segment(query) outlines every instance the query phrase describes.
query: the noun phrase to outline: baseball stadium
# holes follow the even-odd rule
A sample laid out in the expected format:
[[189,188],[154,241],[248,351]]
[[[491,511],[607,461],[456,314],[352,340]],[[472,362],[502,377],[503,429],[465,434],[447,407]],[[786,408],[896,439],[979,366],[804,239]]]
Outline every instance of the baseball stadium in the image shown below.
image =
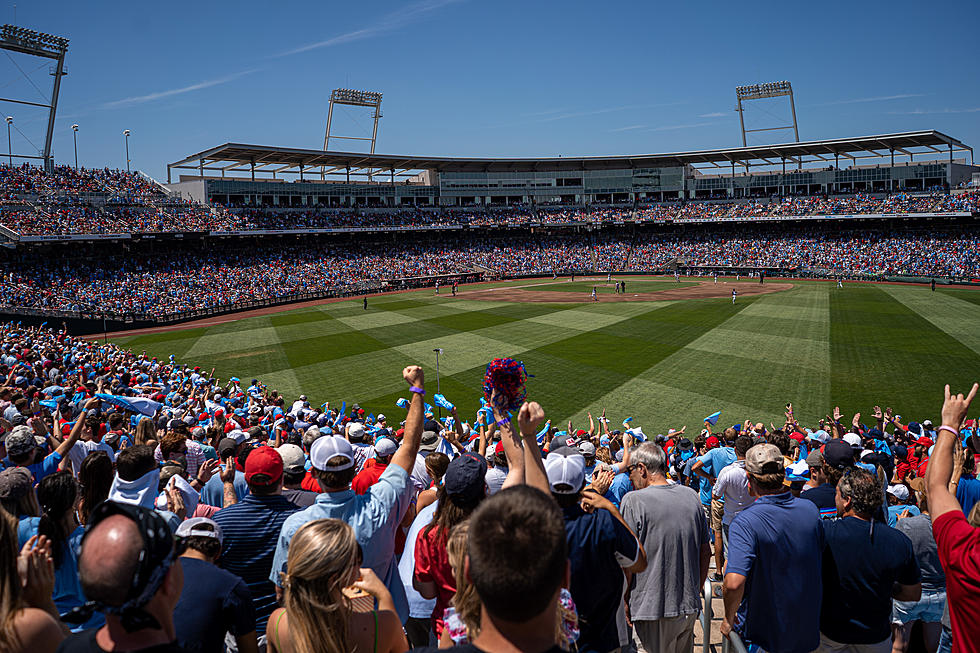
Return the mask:
[[[414,540],[412,516],[426,491],[446,503],[453,471],[440,482],[424,460],[429,451],[487,466],[486,493],[530,452],[562,508],[563,450],[580,451],[588,473],[564,483],[616,494],[616,477],[631,490],[615,497],[615,514],[638,542],[639,504],[652,443],[665,461],[664,483],[699,490],[711,539],[710,579],[697,578],[698,616],[690,618],[690,647],[781,650],[750,617],[732,630],[727,617],[730,576],[738,554],[728,552],[728,532],[750,521],[712,513],[711,492],[723,469],[700,475],[690,466],[728,443],[754,484],[772,447],[787,488],[804,497],[839,439],[854,447],[854,464],[888,492],[882,514],[924,503],[927,455],[949,455],[941,438],[957,394],[973,386],[980,364],[980,171],[971,145],[915,116],[917,130],[800,141],[792,104],[792,139],[751,146],[743,120],[740,146],[601,156],[482,157],[376,154],[382,93],[341,87],[331,93],[323,146],[306,149],[265,144],[202,138],[198,150],[157,164],[165,178],[130,167],[128,131],[126,169],[80,166],[51,147],[69,39],[7,24],[0,27],[0,50],[38,59],[52,70],[50,100],[24,102],[47,112],[43,146],[0,163],[0,406],[7,468],[21,455],[69,461],[81,488],[88,455],[102,447],[117,464],[107,504],[124,494],[124,449],[153,445],[158,465],[183,479],[150,492],[180,541],[244,537],[248,522],[276,524],[261,575],[252,564],[223,567],[243,578],[256,607],[251,636],[212,650],[308,650],[272,641],[273,620],[295,609],[268,591],[298,593],[296,580],[273,589],[276,568],[286,574],[285,548],[309,530],[258,512],[220,519],[273,474],[289,477],[287,453],[254,455],[259,448],[295,448],[311,506],[336,489],[319,475],[345,455],[360,475],[376,468],[374,493],[405,454],[415,495],[390,531],[416,548],[415,576],[397,579],[406,558],[376,550],[385,533],[357,538],[362,583],[376,600],[375,647],[387,608],[403,619],[406,646],[429,644],[429,630],[412,633],[414,597],[443,596],[442,579],[423,574],[419,556],[429,531]],[[618,649],[596,624],[611,617],[582,597],[573,556],[571,589],[586,650],[654,650],[655,637],[620,616]],[[367,110],[374,125],[368,153],[341,148],[332,116],[343,107]],[[793,97],[792,83],[785,80],[737,87],[737,107]],[[190,454],[208,449],[237,478],[226,457],[238,455],[241,487]],[[61,619],[91,603],[54,586]],[[980,459],[980,441],[965,409],[954,426]],[[33,472],[43,522],[52,504],[40,472]],[[93,618],[111,633],[117,609],[103,601]],[[927,619],[911,649],[935,653]],[[639,557],[618,554],[621,566],[642,585]],[[28,423],[38,444],[22,455],[18,436]],[[432,637],[450,633],[450,622],[433,612]],[[845,640],[821,620],[817,643]],[[911,633],[889,619],[887,646]],[[74,527],[110,523],[97,508]],[[208,505],[217,531],[194,530]],[[349,638],[321,650],[360,650]],[[471,519],[469,561],[477,558],[472,540],[481,506]],[[493,604],[474,579],[487,620]],[[533,463],[524,462],[520,482],[531,486]],[[552,650],[573,650],[567,629]],[[653,570],[655,551],[647,547],[642,566]]]

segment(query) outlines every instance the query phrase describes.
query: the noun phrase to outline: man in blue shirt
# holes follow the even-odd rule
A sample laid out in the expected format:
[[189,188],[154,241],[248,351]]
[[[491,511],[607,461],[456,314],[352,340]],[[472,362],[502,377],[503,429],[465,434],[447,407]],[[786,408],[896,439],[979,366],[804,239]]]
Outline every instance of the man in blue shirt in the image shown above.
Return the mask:
[[[707,481],[707,488],[709,509],[706,513],[713,535],[716,570],[713,580],[721,580],[720,572],[724,567],[723,525],[724,499],[715,499],[709,495],[717,477],[725,467],[735,462],[737,458],[734,448],[734,443],[738,433],[732,428],[727,428],[720,437],[709,435],[705,443],[710,449],[698,458],[691,466],[691,473],[699,476]],[[704,506],[704,486],[699,491],[699,495]]]
[[767,651],[783,653],[808,653],[816,649],[820,642],[818,610],[799,607],[818,604],[821,596],[820,558],[823,547],[823,531],[817,508],[813,503],[795,498],[783,483],[785,476],[782,457],[778,448],[771,444],[757,444],[747,451],[745,465],[750,493],[758,499],[737,514],[729,528],[728,560],[724,584],[725,615],[721,630],[726,636],[737,623],[747,644],[755,644]]
[[245,479],[249,487],[249,494],[236,504],[226,506],[215,514],[213,519],[223,532],[222,552],[219,564],[222,568],[241,578],[249,588],[255,612],[255,628],[261,648],[269,615],[278,607],[276,586],[269,582],[276,542],[283,524],[289,516],[297,511],[297,507],[281,495],[283,478],[283,462],[279,453],[272,447],[257,447],[250,452],[245,462]]
[[[552,495],[563,510],[571,571],[570,590],[579,615],[580,637],[576,643],[579,650],[607,652],[620,647],[616,621],[617,611],[622,604],[624,578],[621,569],[629,573],[640,573],[646,569],[646,556],[635,535],[623,519],[618,510],[609,500],[593,491],[582,492],[586,478],[587,460],[574,449],[565,447],[549,453],[545,466]],[[584,501],[591,511],[585,512],[579,503]]]
[[323,436],[314,441],[310,451],[313,473],[322,491],[313,505],[289,517],[283,525],[275,551],[274,561],[269,579],[281,588],[281,574],[286,572],[290,541],[298,529],[308,522],[325,518],[341,519],[351,526],[363,552],[363,566],[372,568],[392,594],[396,610],[403,623],[409,616],[406,594],[397,570],[394,552],[396,532],[411,502],[409,475],[413,471],[422,433],[424,384],[422,368],[410,365],[402,371],[412,397],[401,444],[377,482],[364,495],[355,495],[350,486],[355,473],[354,453],[350,443],[342,437]]
[[900,601],[919,601],[921,593],[921,577],[911,541],[905,534],[873,518],[880,513],[883,499],[876,477],[863,470],[855,469],[837,483],[837,506],[840,519],[824,522],[825,544],[822,562],[823,593],[820,614],[821,650],[838,650],[857,644],[864,650],[885,653],[891,650],[891,631],[892,599]]

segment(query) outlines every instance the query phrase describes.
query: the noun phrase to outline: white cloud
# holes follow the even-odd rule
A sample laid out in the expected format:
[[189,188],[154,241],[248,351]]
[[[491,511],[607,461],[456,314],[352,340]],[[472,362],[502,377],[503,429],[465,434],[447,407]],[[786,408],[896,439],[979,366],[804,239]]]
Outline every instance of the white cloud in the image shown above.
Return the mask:
[[703,114],[698,115],[699,118],[718,118],[726,116],[728,114],[721,112],[713,112],[709,113]]
[[134,96],[110,102],[103,104],[103,108],[116,108],[148,102],[164,98],[187,93],[227,83],[234,80],[255,72],[260,69],[250,69],[222,77],[204,81],[182,87],[160,91],[140,96]]
[[951,114],[974,113],[980,112],[980,107],[976,107],[972,108],[953,108],[931,109],[917,109],[909,111],[891,111],[890,114],[897,115],[919,115],[942,114]]
[[377,23],[323,40],[288,50],[271,56],[277,58],[302,53],[321,48],[336,46],[369,38],[394,31],[417,20],[423,16],[445,6],[459,2],[461,0],[424,0],[412,4],[382,17]]
[[827,106],[860,103],[879,102],[921,97],[925,97],[926,94],[917,93],[915,94],[899,94],[895,95],[870,97],[847,99],[815,104],[810,106]]
[[634,130],[646,128],[648,125],[632,125],[608,130],[611,132],[621,132]]

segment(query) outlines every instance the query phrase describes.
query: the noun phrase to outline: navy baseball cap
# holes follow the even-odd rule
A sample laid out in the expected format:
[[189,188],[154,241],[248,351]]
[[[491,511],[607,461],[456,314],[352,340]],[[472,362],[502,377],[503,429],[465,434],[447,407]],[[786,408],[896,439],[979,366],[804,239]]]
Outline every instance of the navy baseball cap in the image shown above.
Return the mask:
[[454,503],[472,505],[478,502],[485,494],[487,465],[485,460],[480,456],[472,452],[465,452],[450,462],[443,480],[447,494]]

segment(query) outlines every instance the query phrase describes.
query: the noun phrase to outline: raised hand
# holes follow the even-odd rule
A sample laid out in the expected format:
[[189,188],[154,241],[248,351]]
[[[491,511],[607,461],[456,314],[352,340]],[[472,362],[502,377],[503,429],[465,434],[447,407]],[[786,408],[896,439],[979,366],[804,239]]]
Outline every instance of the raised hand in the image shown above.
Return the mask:
[[968,412],[969,406],[976,395],[978,390],[978,384],[974,383],[970,391],[966,397],[962,394],[951,394],[948,383],[945,387],[944,392],[945,398],[941,413],[942,417],[942,424],[957,430]]
[[835,422],[839,422],[842,417],[843,416],[839,406],[835,406],[833,413],[833,417]]
[[875,419],[880,421],[883,417],[881,407],[876,405],[873,408],[872,416],[876,418]]
[[418,366],[413,365],[411,366],[407,366],[403,371],[403,377],[410,386],[420,388],[424,388],[424,377],[422,368]]
[[543,408],[536,402],[525,402],[521,407],[518,414],[518,422],[521,434],[526,437],[534,436],[544,420],[545,416]]

